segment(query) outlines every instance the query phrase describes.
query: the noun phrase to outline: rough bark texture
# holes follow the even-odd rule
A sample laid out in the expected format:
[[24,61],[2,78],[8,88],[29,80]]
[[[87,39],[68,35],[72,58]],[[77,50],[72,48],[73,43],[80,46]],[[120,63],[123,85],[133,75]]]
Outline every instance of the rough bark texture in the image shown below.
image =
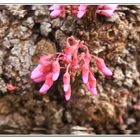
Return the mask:
[[[48,6],[42,5],[43,6],[35,5],[30,6],[14,5],[1,5],[0,8],[0,133],[3,134],[136,134],[140,133],[140,110],[133,107],[140,102],[140,5],[120,6],[111,18],[105,18],[102,16],[97,16],[95,20],[89,15],[80,20],[70,15],[63,19],[58,18],[54,19],[50,19]],[[110,79],[105,77],[94,68],[97,84],[98,95],[96,97],[91,95],[84,87],[81,83],[81,79],[77,79],[77,82],[73,83],[73,94],[71,100],[68,102],[65,101],[63,95],[61,77],[50,90],[46,95],[38,95],[38,90],[42,84],[35,84],[30,78],[30,73],[35,66],[37,65],[39,57],[44,54],[54,53],[63,50],[65,46],[65,40],[69,35],[73,35],[80,39],[83,39],[90,47],[90,51],[102,57],[113,72],[113,75]],[[6,87],[7,82],[17,87],[15,91],[9,91]],[[79,31],[84,31],[83,35],[79,35]]]

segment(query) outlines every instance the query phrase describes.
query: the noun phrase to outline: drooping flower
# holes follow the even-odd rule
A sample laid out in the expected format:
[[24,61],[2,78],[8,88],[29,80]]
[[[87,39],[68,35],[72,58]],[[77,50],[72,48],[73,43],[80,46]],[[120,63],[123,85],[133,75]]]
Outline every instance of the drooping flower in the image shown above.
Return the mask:
[[71,87],[69,87],[69,89],[64,93],[65,99],[66,101],[70,100],[71,94]]
[[61,5],[53,5],[48,9],[51,10],[52,10],[50,14],[51,17],[54,18],[61,16]]
[[[71,61],[72,60],[72,56],[75,55],[75,53],[77,53],[77,51],[79,47],[79,43],[80,41],[75,39],[73,36],[69,37],[66,39],[66,47],[64,51],[65,52],[65,55],[68,61]],[[71,44],[69,43],[71,41]],[[76,55],[78,55],[76,54]],[[72,44],[72,45],[71,44]]]
[[55,10],[51,12],[50,16],[53,18],[59,17],[61,14],[61,10]]
[[88,88],[91,92],[92,93],[94,94],[92,95],[97,95],[96,84],[96,80],[91,70],[90,69],[89,74],[87,86]]
[[60,72],[60,65],[57,59],[56,61],[52,62],[52,75],[53,73],[52,77],[53,81],[56,81],[58,79]]
[[82,67],[82,77],[83,83],[87,84],[88,80],[89,72],[89,64],[88,66],[85,62]]
[[71,77],[79,75],[79,72],[82,72],[82,79],[83,83],[87,86],[87,89],[94,95],[98,94],[97,93],[96,86],[96,78],[95,78],[90,65],[92,58],[94,58],[96,65],[101,72],[107,76],[111,76],[113,74],[110,70],[105,64],[103,59],[96,56],[90,54],[88,47],[84,44],[84,41],[81,41],[76,39],[72,36],[67,38],[66,43],[66,47],[63,52],[59,52],[55,54],[51,54],[46,56],[42,56],[39,61],[39,63],[35,69],[31,72],[31,77],[36,83],[44,81],[44,83],[41,87],[39,91],[41,94],[45,94],[51,87],[58,78],[59,77],[61,68],[65,69],[65,72],[63,76],[63,87],[65,99],[68,101],[70,99],[71,95]]
[[43,67],[39,64],[32,72],[31,75],[31,79],[33,79],[33,80],[41,77],[42,75],[43,77],[43,72],[41,71],[41,67]]
[[63,78],[63,88],[66,93],[70,87],[70,75],[68,71],[68,67],[67,70],[64,75]]
[[81,5],[78,7],[78,11],[77,16],[78,18],[82,18],[85,14],[87,10],[85,9],[87,9],[87,5]]
[[46,93],[50,88],[53,84],[54,82],[52,79],[52,73],[48,73],[50,74],[46,75],[45,80],[45,82],[40,89],[39,92],[42,94]]
[[112,74],[111,70],[106,66],[104,60],[101,58],[94,56],[96,63],[96,64],[98,68],[103,74],[107,76],[111,76]]
[[43,75],[38,78],[33,79],[34,81],[34,82],[38,83],[44,81],[45,81],[45,75]]

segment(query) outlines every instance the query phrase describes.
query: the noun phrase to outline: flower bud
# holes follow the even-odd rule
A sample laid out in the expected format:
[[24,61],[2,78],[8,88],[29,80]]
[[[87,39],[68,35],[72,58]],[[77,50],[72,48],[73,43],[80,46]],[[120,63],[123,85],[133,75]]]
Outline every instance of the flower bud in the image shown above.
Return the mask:
[[31,73],[31,79],[33,79],[33,80],[42,76],[43,76],[43,72],[41,70],[42,66],[39,64]]
[[53,19],[54,18],[61,16],[61,10],[55,10],[51,12],[50,15]]
[[80,18],[81,18],[85,15],[86,11],[84,10],[82,11],[78,11],[77,17]]
[[63,87],[65,92],[67,92],[70,86],[70,74],[67,72],[66,72],[63,77]]
[[60,65],[58,61],[57,60],[53,62],[52,65],[52,71],[53,77],[52,75],[52,80],[55,81],[58,79],[60,72]]
[[94,76],[90,70],[89,72],[89,76],[88,80],[87,87],[91,92],[92,93],[94,94],[92,95],[97,95],[96,84],[96,80]]
[[43,94],[48,91],[53,84],[52,75],[51,73],[47,75],[45,81],[45,82],[41,88],[40,88],[39,92],[42,94]]
[[79,11],[86,10],[88,5],[80,5],[78,8]]
[[38,78],[32,80],[34,80],[34,82],[38,83],[44,81],[45,81],[45,75],[42,76]]
[[82,77],[83,83],[87,84],[86,83],[88,82],[89,68],[89,67],[85,62],[82,67]]
[[71,87],[69,87],[68,91],[67,91],[64,93],[65,97],[66,102],[67,101],[70,100],[71,94]]
[[96,63],[96,64],[98,68],[103,74],[107,76],[111,76],[112,74],[111,70],[107,67],[106,66],[104,60],[101,58],[94,56]]

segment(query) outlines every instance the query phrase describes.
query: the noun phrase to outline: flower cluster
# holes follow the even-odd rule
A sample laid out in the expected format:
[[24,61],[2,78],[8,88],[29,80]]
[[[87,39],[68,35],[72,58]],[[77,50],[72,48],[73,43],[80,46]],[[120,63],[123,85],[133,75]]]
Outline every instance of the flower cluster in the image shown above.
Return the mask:
[[[53,5],[48,9],[51,10],[50,16],[53,18],[60,17],[65,17],[66,14],[72,13],[74,15],[78,17],[76,18],[82,18],[85,14],[87,12],[87,8],[91,5],[78,5],[80,6],[76,5],[71,6],[69,5]],[[107,16],[105,17],[110,17],[112,16],[114,11],[115,11],[118,5],[114,4],[109,4],[111,5],[101,5],[97,6],[97,8],[96,13],[102,15]]]
[[89,53],[89,49],[88,48],[83,41],[77,40],[72,36],[67,38],[66,42],[66,46],[63,52],[52,54],[45,56],[40,57],[39,65],[32,71],[31,75],[31,79],[32,79],[36,82],[38,82],[45,81],[41,88],[40,88],[39,92],[43,94],[47,92],[53,84],[59,77],[61,68],[62,69],[64,69],[63,82],[63,87],[65,98],[68,102],[71,96],[71,77],[75,77],[77,73],[81,72],[82,74],[82,80],[84,84],[85,84],[87,88],[93,95],[97,95],[96,86],[96,79],[93,74],[91,66],[90,67],[91,60],[94,60],[97,67],[103,74],[107,76],[111,76],[113,74],[110,70],[105,64],[103,59]]
[[71,13],[79,18],[82,18],[86,12],[87,6],[88,5],[79,5],[81,6],[75,5],[72,6],[68,5],[54,5],[50,7],[49,10],[51,10],[50,16],[53,18],[60,17],[65,17],[65,15]]

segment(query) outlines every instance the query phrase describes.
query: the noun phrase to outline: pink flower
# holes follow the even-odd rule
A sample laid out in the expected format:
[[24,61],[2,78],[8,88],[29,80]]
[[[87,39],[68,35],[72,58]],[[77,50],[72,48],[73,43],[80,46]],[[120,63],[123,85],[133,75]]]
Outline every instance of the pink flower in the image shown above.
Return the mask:
[[87,84],[88,80],[89,71],[89,67],[85,62],[82,67],[82,77],[83,83]]
[[42,66],[40,64],[32,71],[31,75],[31,79],[34,79],[32,80],[39,78],[44,75],[42,71],[41,70]]
[[53,11],[50,13],[50,15],[53,19],[54,18],[61,16],[61,5],[54,5],[52,6],[48,9]]
[[101,71],[104,75],[108,76],[112,76],[112,72],[111,71],[108,67],[105,67],[101,69]]
[[49,55],[45,56],[42,56],[39,61],[40,65],[41,65],[41,69],[39,70],[44,74],[49,74],[47,73],[51,72],[52,68],[52,61],[53,63],[52,59],[53,55]]
[[101,58],[94,56],[96,63],[96,64],[98,68],[103,74],[107,76],[111,76],[112,74],[111,70],[107,67],[106,66],[104,60]]
[[33,70],[31,74],[31,78],[36,82],[39,83],[37,82],[45,81],[45,82],[42,87],[41,87],[39,91],[40,93],[44,93],[47,92],[52,85],[54,81],[58,79],[60,71],[60,66],[57,60],[55,61],[52,60],[53,56],[54,55],[50,55],[46,56],[42,56],[39,61],[40,64]]
[[67,70],[63,77],[63,88],[66,93],[70,87],[70,75]]
[[66,101],[70,100],[71,94],[71,87],[69,87],[69,89],[64,93],[65,99]]
[[88,50],[87,51],[85,55],[84,54],[84,58],[85,64],[86,62],[89,66],[91,60],[91,56]]
[[[66,55],[67,59],[71,61],[72,57],[73,54],[77,51],[79,46],[78,47],[79,43],[79,40],[77,40],[72,36],[70,37],[68,37],[66,41],[66,47],[64,51]],[[72,45],[70,45],[69,41],[70,43],[70,40]]]
[[77,46],[77,50],[76,48],[73,54],[73,58],[71,64],[74,69],[78,69],[79,68],[79,64],[77,63],[79,63],[78,54],[77,55],[78,51],[78,47],[80,46]]
[[42,55],[39,61],[40,64],[43,65],[47,65],[48,63],[48,61],[49,63],[51,59],[52,61],[53,55],[54,54],[48,54],[50,55],[45,56],[47,55],[43,56]]
[[43,75],[37,78],[33,79],[34,81],[34,82],[38,83],[44,81],[45,81],[45,75]]
[[84,10],[82,11],[78,11],[77,17],[80,18],[81,18],[85,15],[86,11]]
[[80,5],[78,8],[79,11],[83,11],[86,10],[88,5]]
[[94,94],[92,95],[97,95],[96,84],[96,80],[94,76],[90,70],[89,72],[89,76],[88,80],[87,87],[91,92],[92,93]]
[[71,46],[70,45],[66,45],[66,47],[64,51],[66,56],[66,58],[69,62],[70,60],[71,62],[72,56]]
[[59,60],[57,60],[53,62],[52,65],[52,72],[53,76],[52,77],[53,81],[56,81],[58,79],[60,72],[60,65],[58,61]]
[[[59,77],[61,68],[64,68],[66,71],[63,76],[63,83],[64,95],[67,102],[70,99],[71,95],[71,87],[70,78],[78,75],[82,70],[82,78],[83,82],[87,87],[90,92],[94,95],[98,94],[97,93],[96,86],[96,80],[93,73],[90,65],[92,58],[94,58],[96,65],[100,71],[104,74],[111,77],[112,73],[108,67],[105,64],[103,59],[90,54],[89,49],[85,44],[84,46],[84,41],[81,41],[76,39],[72,36],[70,37],[68,37],[66,41],[66,47],[64,51],[62,52],[58,52],[58,53],[45,56],[42,56],[39,61],[39,65],[33,70],[31,74],[31,78],[36,82],[39,83],[37,82],[45,81],[45,82],[42,86],[39,91],[41,94],[45,94],[51,87],[53,84],[58,78]],[[60,67],[60,64],[64,66],[62,66]]]
[[82,18],[85,14],[86,13],[87,5],[81,5],[78,7],[78,11],[77,16],[78,18]]
[[73,56],[73,60],[72,60],[71,64],[74,69],[78,69],[79,68],[78,61],[79,63],[78,58],[77,56]]
[[51,12],[50,15],[53,19],[54,18],[61,16],[61,10],[55,10]]
[[39,92],[42,94],[46,93],[50,88],[53,84],[54,81],[52,79],[52,73],[51,73],[47,75],[46,75],[45,79],[45,83],[43,85],[40,89]]

